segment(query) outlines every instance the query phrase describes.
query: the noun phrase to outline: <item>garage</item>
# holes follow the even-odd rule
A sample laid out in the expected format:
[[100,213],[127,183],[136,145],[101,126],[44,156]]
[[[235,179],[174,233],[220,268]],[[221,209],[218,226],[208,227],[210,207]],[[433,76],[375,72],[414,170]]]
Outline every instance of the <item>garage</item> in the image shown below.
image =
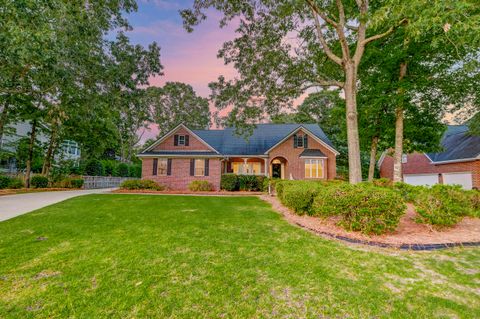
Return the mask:
[[442,175],[444,184],[452,185],[456,184],[457,185],[461,185],[464,189],[468,190],[472,189],[473,184],[472,179],[472,173],[470,172],[463,172],[461,173],[443,173]]
[[438,178],[438,174],[407,174],[409,175],[404,175],[404,182],[408,184],[417,186],[420,185],[425,185],[429,186],[433,185],[438,184],[439,180]]

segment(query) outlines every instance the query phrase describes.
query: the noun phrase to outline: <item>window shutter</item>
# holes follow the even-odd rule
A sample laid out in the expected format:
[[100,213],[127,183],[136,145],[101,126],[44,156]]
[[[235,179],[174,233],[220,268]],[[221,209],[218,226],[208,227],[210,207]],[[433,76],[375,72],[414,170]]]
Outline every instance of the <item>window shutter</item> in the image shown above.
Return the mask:
[[293,145],[294,143],[293,147],[296,148],[297,148],[297,136],[295,133],[293,137],[293,143],[294,141]]
[[185,135],[185,146],[189,146],[189,135]]
[[205,176],[209,176],[209,159],[205,159]]
[[174,135],[174,146],[178,146],[178,135]]
[[171,175],[172,165],[172,159],[170,158],[168,159],[167,160],[167,175],[169,176]]
[[195,159],[191,158],[193,159],[190,159],[190,176],[194,176],[195,164]]
[[153,168],[152,175],[157,175],[158,167],[158,160],[159,159],[155,158],[153,160]]
[[304,143],[304,148],[307,149],[308,149],[308,137],[305,133],[304,137],[304,141],[303,145]]

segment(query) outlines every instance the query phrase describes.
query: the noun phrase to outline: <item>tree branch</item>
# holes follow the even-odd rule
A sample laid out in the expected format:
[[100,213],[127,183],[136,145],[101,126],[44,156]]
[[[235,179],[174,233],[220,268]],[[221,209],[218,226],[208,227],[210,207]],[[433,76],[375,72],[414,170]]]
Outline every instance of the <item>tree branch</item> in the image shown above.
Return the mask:
[[346,37],[345,38],[344,28],[346,24],[345,18],[345,14],[343,5],[342,0],[336,0],[337,7],[339,12],[339,23],[336,29],[338,34],[342,49],[343,56],[344,60],[346,58],[350,59],[350,55],[348,43]]
[[319,21],[316,9],[314,4],[310,5],[311,1],[312,0],[307,0],[312,10],[314,20],[318,38],[327,56],[334,62],[341,66],[342,66],[342,59],[340,58],[332,52],[325,39],[323,35],[322,28],[322,26]]
[[312,0],[306,0],[306,1],[313,11],[318,15],[326,22],[330,24],[334,27],[337,28],[338,25],[337,22],[330,18],[321,10],[316,5]]

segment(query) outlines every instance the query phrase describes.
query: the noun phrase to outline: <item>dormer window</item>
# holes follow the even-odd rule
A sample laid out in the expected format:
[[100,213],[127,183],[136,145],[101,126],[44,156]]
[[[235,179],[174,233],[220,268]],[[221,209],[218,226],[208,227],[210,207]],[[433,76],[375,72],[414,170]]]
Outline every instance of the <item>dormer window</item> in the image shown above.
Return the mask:
[[184,146],[185,144],[185,135],[179,135],[178,141],[178,145],[180,145]]
[[308,147],[308,137],[305,133],[305,135],[298,135],[296,134],[292,137],[294,137],[294,148],[303,148],[307,149]]
[[174,135],[174,146],[189,146],[189,135]]

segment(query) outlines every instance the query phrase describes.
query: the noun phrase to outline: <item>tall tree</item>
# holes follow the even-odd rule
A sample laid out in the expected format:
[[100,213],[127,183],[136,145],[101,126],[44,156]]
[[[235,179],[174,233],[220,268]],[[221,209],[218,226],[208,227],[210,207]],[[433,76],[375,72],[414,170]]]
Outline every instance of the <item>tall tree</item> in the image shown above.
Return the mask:
[[[239,21],[236,39],[225,43],[219,54],[228,63],[233,63],[239,74],[239,78],[229,82],[222,77],[215,83],[211,84],[213,100],[218,108],[223,109],[233,105],[231,116],[226,120],[237,124],[250,123],[267,114],[271,114],[288,105],[308,89],[313,88],[338,87],[343,90],[346,104],[345,119],[346,117],[350,183],[356,183],[361,181],[360,149],[357,116],[357,91],[359,66],[368,44],[390,35],[410,17],[417,17],[407,30],[414,35],[427,31],[431,28],[432,21],[424,18],[423,13],[426,9],[430,18],[437,20],[443,10],[456,19],[462,12],[462,6],[450,1],[448,5],[436,2],[433,6],[426,0],[410,2],[395,0],[371,2],[364,0],[349,1],[343,0],[327,0],[323,1],[311,0],[298,1],[284,0],[255,0],[239,2],[235,0],[195,0],[192,8],[181,12],[187,30],[191,31],[193,27],[206,19],[205,9],[212,7],[222,12],[221,27],[232,20]],[[251,97],[264,97],[252,104]]]
[[147,96],[148,104],[152,110],[154,122],[158,125],[159,132],[159,136],[164,134],[179,124],[182,123],[193,129],[204,129],[209,127],[211,117],[208,100],[205,98],[198,96],[190,85],[178,82],[168,82],[162,87],[151,87],[147,89]]

